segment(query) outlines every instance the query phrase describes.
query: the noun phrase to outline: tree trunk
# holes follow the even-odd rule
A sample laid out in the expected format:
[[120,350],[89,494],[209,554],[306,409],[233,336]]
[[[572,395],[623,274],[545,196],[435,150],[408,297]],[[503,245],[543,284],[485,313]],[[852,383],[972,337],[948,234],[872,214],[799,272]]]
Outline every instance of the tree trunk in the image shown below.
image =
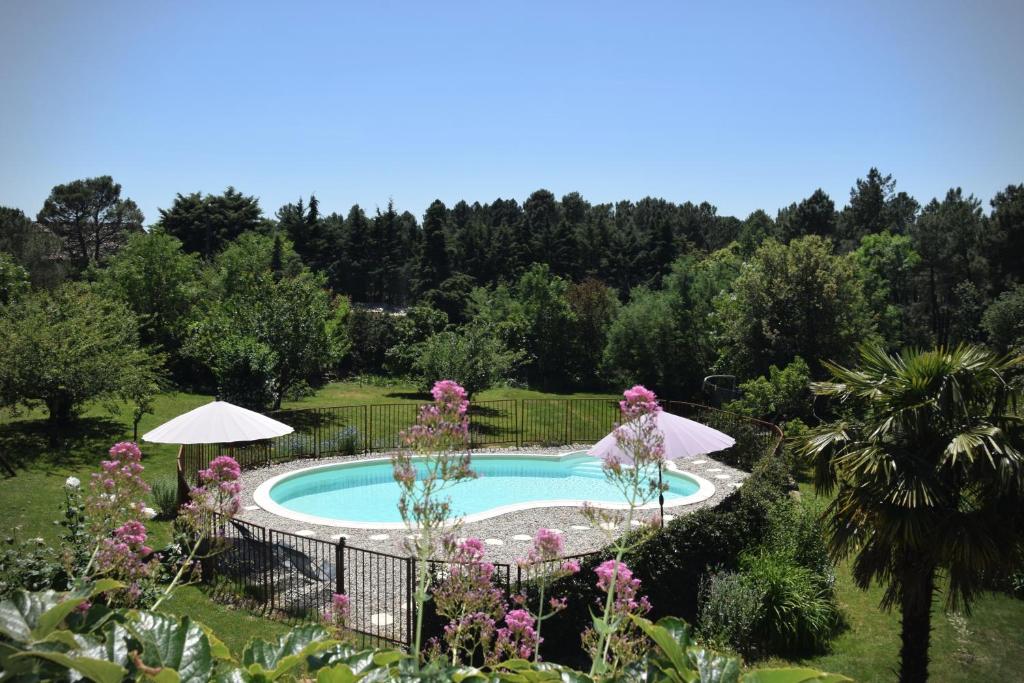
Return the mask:
[[925,683],[928,678],[928,653],[930,640],[932,599],[935,586],[935,567],[923,567],[918,564],[907,568],[902,578],[904,585],[904,593],[901,605],[901,639],[899,683]]

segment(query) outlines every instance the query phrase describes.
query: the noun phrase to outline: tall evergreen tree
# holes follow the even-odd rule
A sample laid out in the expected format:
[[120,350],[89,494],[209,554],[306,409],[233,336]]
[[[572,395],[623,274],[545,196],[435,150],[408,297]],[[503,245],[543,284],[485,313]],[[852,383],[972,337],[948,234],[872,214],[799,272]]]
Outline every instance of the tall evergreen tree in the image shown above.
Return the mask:
[[412,286],[414,295],[418,297],[431,290],[436,290],[451,274],[445,235],[448,211],[443,202],[436,200],[430,206],[424,216],[421,242],[414,266]]
[[158,224],[169,234],[180,239],[186,252],[197,253],[208,259],[222,249],[226,244],[245,232],[259,229],[263,224],[263,215],[257,198],[245,195],[229,186],[221,195],[204,195],[198,192],[187,195],[177,194],[171,209],[160,209],[161,218]]

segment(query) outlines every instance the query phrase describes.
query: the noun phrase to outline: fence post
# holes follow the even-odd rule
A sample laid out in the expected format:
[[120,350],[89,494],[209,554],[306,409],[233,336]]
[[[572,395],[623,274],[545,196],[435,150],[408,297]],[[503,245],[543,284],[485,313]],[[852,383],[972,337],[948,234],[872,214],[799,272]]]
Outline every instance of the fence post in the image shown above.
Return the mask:
[[370,411],[369,406],[365,405],[363,406],[364,436],[364,453],[368,453],[372,451],[373,438],[370,429],[371,431]]
[[416,582],[416,560],[410,556],[406,558],[406,594],[407,614],[406,637],[406,644],[409,648],[413,645],[415,636],[416,612],[416,605],[413,593],[413,586]]
[[323,451],[320,443],[321,433],[320,425],[321,423],[321,417],[322,409],[315,409],[314,416],[314,458],[318,459]]
[[265,588],[269,593],[270,610],[274,613],[275,607],[275,590],[273,578],[273,560],[274,562],[272,539],[273,530],[269,530],[269,539],[268,536],[268,529],[262,526],[262,543],[266,556],[264,565],[265,583]]
[[346,541],[343,535],[339,540],[335,547],[335,593],[340,594],[345,594],[345,551]]
[[566,416],[565,425],[566,429],[565,434],[565,439],[564,443],[568,444],[572,443],[572,422],[571,418],[573,399],[566,399]]

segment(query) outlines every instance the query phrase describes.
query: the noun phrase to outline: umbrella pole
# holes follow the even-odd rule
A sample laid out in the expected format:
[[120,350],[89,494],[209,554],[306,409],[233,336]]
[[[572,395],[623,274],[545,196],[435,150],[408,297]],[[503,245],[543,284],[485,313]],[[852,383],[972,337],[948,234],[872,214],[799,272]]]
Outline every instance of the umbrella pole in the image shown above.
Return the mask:
[[658,467],[659,481],[658,479],[659,491],[660,524],[661,528],[664,528],[664,497],[662,487],[662,465],[659,461]]

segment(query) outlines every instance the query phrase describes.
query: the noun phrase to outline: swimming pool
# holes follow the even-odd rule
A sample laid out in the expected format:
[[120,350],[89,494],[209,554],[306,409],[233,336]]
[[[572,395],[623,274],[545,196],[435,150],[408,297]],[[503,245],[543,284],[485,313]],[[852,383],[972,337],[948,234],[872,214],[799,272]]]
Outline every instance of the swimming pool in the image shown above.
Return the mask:
[[[600,507],[623,509],[628,507],[621,492],[605,480],[600,461],[581,452],[558,455],[496,454],[473,454],[472,466],[479,478],[454,484],[442,494],[451,497],[454,514],[469,522],[519,510],[542,507],[581,506],[585,501]],[[254,493],[255,502],[267,511],[286,517],[315,524],[364,528],[404,528],[397,506],[401,490],[393,480],[390,460],[381,458],[316,466],[275,476],[260,485]],[[714,486],[700,477],[680,471],[671,463],[667,463],[663,475],[666,508],[698,502],[714,494]],[[656,501],[644,507],[655,510],[658,506]]]

